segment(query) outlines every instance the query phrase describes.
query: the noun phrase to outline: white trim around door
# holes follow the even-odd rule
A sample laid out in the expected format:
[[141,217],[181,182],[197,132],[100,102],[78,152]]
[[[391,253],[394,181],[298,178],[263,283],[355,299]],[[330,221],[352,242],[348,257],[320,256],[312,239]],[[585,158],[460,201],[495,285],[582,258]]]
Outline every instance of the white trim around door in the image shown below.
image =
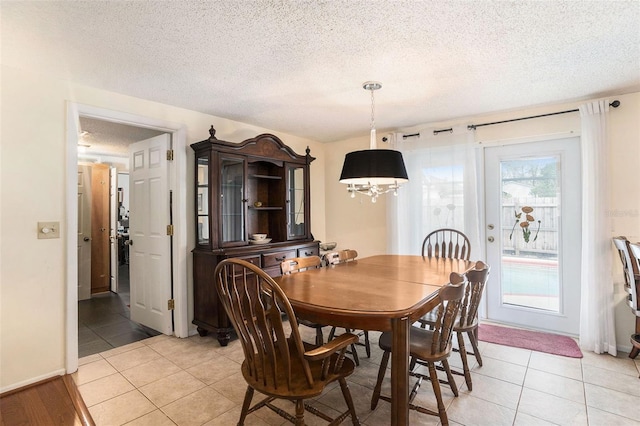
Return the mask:
[[66,122],[67,156],[66,197],[66,273],[67,290],[66,299],[66,359],[65,366],[67,373],[75,372],[78,367],[78,339],[77,250],[77,168],[78,154],[77,149],[79,122],[79,116],[89,117],[139,127],[144,127],[171,133],[174,153],[174,166],[169,177],[169,186],[173,193],[174,212],[173,223],[174,227],[172,268],[173,272],[173,296],[175,301],[174,320],[174,334],[178,337],[188,337],[187,260],[188,251],[187,246],[186,189],[187,175],[186,140],[186,127],[180,124],[72,102],[68,102]]
[[579,320],[580,270],[580,197],[581,191],[580,138],[573,137],[560,139],[487,147],[484,152],[485,188],[485,238],[487,262],[492,266],[491,276],[486,291],[487,319],[524,327],[551,331],[577,336]]

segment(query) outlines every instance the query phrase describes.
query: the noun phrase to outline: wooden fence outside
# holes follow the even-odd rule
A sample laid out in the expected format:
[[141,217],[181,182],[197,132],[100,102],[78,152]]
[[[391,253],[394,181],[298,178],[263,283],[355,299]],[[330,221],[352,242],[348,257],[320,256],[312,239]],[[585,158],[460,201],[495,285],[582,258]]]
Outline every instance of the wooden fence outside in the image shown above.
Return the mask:
[[[502,208],[502,231],[503,253],[517,256],[526,255],[548,258],[557,258],[559,247],[559,232],[560,208],[556,197],[530,197],[532,198],[509,199],[503,199]],[[516,224],[516,213],[522,212],[521,207],[528,206],[534,209],[530,214],[536,221],[530,224],[529,228],[531,232],[529,242],[525,242],[523,235],[523,229],[520,223]],[[521,223],[525,218],[525,212],[521,217]]]

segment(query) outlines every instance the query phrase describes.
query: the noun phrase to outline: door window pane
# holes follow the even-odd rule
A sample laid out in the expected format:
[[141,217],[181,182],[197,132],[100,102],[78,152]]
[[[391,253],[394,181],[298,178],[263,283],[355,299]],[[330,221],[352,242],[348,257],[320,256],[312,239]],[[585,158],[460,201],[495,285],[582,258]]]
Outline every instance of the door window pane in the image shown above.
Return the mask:
[[559,158],[552,156],[505,161],[501,161],[502,255],[501,259],[502,283],[502,303],[530,308],[559,312],[560,308],[559,242],[560,192],[559,180],[560,164]]

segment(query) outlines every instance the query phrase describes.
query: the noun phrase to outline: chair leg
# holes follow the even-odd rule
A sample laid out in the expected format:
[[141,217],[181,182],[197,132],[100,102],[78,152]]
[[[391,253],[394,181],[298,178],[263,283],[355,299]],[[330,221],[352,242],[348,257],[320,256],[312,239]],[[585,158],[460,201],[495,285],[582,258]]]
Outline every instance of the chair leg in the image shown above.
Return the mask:
[[352,420],[353,425],[356,426],[360,425],[360,423],[355,410],[355,406],[347,383],[345,378],[340,378],[339,382],[343,395],[348,407]]
[[382,358],[376,384],[374,390],[372,397],[371,404],[371,410],[375,409],[380,398],[381,388],[382,382],[384,378],[386,371],[390,355],[390,351],[385,351]]
[[371,350],[370,346],[369,337],[368,331],[364,330],[365,344],[365,350],[367,355],[367,359],[371,357]]
[[240,418],[238,422],[238,426],[240,426],[244,425],[244,422],[246,418],[253,397],[254,391],[253,387],[247,386],[247,390],[246,391],[245,396],[242,407],[241,412]]
[[321,346],[324,344],[324,339],[323,335],[322,328],[318,327],[316,329],[316,346],[320,347]]
[[430,377],[432,384],[433,390],[436,397],[438,410],[438,414],[442,425],[448,425],[448,418],[446,413],[446,409],[443,402],[439,380],[437,374],[435,364],[430,362],[428,366]]
[[333,340],[335,335],[336,329],[336,328],[334,325],[331,329],[331,330],[328,337],[328,341],[329,341]]
[[457,338],[460,356],[461,356],[463,366],[463,370],[467,387],[469,391],[472,391],[472,382],[468,363],[467,354],[464,341],[464,337],[462,332],[457,332]]
[[483,365],[481,356],[480,351],[478,347],[478,330],[476,327],[476,329],[470,332],[468,332],[469,340],[470,340],[473,347],[474,353],[474,355],[477,361],[479,366]]
[[414,369],[417,363],[416,358],[412,356],[410,357],[409,372],[412,372]]
[[458,397],[459,394],[456,382],[455,381],[452,373],[447,359],[445,359],[441,361],[441,362],[447,376],[450,387],[455,396]]
[[[359,358],[358,353],[357,353],[355,344],[351,344],[350,347],[350,351],[347,352],[352,355],[355,365],[359,367]],[[330,341],[334,339],[337,327],[333,326],[331,330],[328,337],[328,341]],[[345,327],[345,332],[350,333],[352,332],[352,329],[346,328]]]
[[358,354],[354,343],[350,345],[351,349],[351,353],[353,357],[354,363],[357,365],[355,366],[359,366],[359,359]]

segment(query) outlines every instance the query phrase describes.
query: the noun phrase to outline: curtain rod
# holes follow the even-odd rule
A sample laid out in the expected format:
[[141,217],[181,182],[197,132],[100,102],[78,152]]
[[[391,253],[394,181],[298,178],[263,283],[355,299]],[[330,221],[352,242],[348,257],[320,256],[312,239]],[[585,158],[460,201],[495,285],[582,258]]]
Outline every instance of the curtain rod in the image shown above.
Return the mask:
[[[467,128],[469,130],[474,130],[479,127],[505,123],[518,121],[531,119],[562,114],[570,113],[579,111],[579,109],[573,109],[569,110],[557,112],[538,115],[519,118],[513,119],[494,122],[485,123],[473,125],[468,125]],[[616,100],[608,104],[614,108],[620,107],[620,101]]]
[[[436,135],[440,134],[438,133],[446,132],[453,133],[453,129],[451,128],[446,128],[448,129],[434,130],[433,129],[433,134]],[[415,133],[413,134],[407,134],[402,136],[403,139],[406,139],[410,137],[419,137],[420,135],[420,133]]]

